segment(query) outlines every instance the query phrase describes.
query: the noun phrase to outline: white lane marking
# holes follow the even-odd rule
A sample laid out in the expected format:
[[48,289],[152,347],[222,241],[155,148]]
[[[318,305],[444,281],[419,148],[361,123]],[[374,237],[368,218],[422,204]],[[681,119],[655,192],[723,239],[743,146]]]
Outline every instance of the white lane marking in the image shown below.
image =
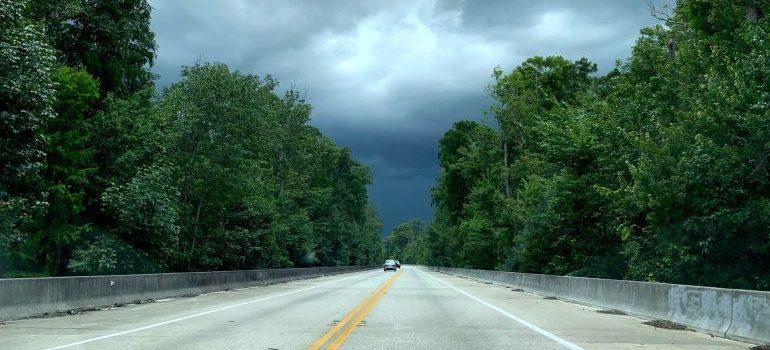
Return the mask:
[[423,271],[419,268],[416,269],[421,272],[421,273],[437,281],[474,300],[498,312],[524,326],[572,350],[586,350],[581,347],[565,340],[522,319],[498,307],[480,299],[443,281]]
[[378,271],[371,272],[365,273],[317,285],[284,293],[278,294],[263,298],[248,301],[228,306],[191,315],[183,317],[128,330],[105,335],[63,345],[44,349],[47,350],[51,350],[62,349],[97,341],[119,336],[139,332],[145,330],[202,316],[213,313],[230,309],[249,304],[268,300],[280,297],[298,293],[336,283],[355,278],[372,274]]

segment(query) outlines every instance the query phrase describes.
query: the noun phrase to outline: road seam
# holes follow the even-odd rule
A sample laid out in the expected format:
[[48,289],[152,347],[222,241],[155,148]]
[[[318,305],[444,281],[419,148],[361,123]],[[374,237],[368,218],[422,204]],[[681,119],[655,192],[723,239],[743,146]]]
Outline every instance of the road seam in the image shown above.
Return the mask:
[[579,346],[561,338],[526,321],[500,308],[474,296],[447,283],[423,271],[419,268],[415,268],[421,273],[430,278],[439,282],[464,295],[498,312],[512,320],[568,348],[572,350],[586,350]]
[[115,337],[138,332],[145,330],[194,318],[254,303],[273,299],[302,292],[329,285],[355,278],[372,274],[376,272],[369,272],[349,277],[344,278],[306,288],[291,291],[262,298],[252,300],[228,306],[195,314],[179,318],[153,324],[137,328],[96,337],[55,347],[47,348],[44,350],[55,350],[68,348],[88,343]]

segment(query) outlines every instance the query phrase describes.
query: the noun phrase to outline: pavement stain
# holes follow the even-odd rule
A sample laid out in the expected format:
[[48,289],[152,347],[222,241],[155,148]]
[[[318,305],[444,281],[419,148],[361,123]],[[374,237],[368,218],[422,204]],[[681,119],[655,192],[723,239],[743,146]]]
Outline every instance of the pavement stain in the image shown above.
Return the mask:
[[57,311],[45,313],[39,315],[35,315],[28,318],[52,318],[57,317],[74,315],[89,312],[101,310],[94,306],[89,307],[75,308],[61,311]]
[[675,330],[682,330],[680,331],[690,330],[685,326],[678,323],[666,320],[660,319],[657,319],[648,321],[642,323],[656,328]]
[[154,303],[157,301],[153,299],[136,299],[138,300],[134,300],[133,303],[139,305],[145,304]]
[[604,309],[602,310],[597,310],[596,312],[598,313],[614,315],[629,315],[625,312],[620,310],[614,309]]
[[[157,301],[153,299],[138,299],[128,303],[116,303],[104,306],[91,306],[81,307],[44,313],[21,318],[19,319],[29,319],[52,318],[77,315],[85,313],[106,310],[110,310],[124,307],[130,304],[142,305],[143,304],[155,303]],[[1,325],[6,323],[0,322]]]

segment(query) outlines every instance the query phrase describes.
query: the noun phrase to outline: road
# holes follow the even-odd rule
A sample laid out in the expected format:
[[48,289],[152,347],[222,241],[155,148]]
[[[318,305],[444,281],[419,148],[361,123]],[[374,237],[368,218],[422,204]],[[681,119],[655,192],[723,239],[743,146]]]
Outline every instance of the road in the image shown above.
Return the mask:
[[454,276],[427,271],[419,267],[406,266],[397,273],[377,271],[339,275],[169,300],[59,317],[21,320],[0,325],[0,349],[338,349],[535,349],[540,350],[563,349],[689,349],[708,350],[749,349],[751,345],[712,337],[694,332],[660,329],[641,324],[642,320],[629,316],[600,313],[592,308]]

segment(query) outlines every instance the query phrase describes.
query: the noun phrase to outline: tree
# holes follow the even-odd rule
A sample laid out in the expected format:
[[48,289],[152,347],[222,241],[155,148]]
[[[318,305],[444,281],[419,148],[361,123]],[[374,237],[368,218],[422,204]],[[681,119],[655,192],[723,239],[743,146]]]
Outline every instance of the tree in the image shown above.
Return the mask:
[[40,264],[46,266],[46,270],[53,275],[62,275],[65,271],[67,258],[72,246],[90,225],[80,216],[85,206],[85,194],[89,184],[89,179],[95,170],[92,159],[94,151],[89,146],[88,120],[93,113],[94,106],[99,96],[98,84],[87,72],[62,66],[54,77],[57,84],[54,108],[57,117],[48,122],[44,132],[48,141],[47,158],[47,167],[44,173],[44,178],[49,205],[44,218],[40,222],[35,243],[38,254],[42,253]]
[[263,78],[231,71],[223,64],[204,64],[183,68],[182,79],[157,96],[152,86],[153,75],[147,70],[154,60],[154,34],[149,30],[150,7],[146,0],[80,0],[15,2],[1,1],[0,104],[2,108],[0,154],[0,276],[12,265],[13,273],[55,275],[229,269],[329,265],[370,264],[381,258],[380,223],[375,211],[369,207],[366,189],[371,183],[371,172],[353,158],[349,149],[341,149],[308,123],[312,107],[296,92],[276,93],[278,82],[268,75]]
[[102,198],[106,213],[115,220],[115,234],[136,249],[154,258],[159,265],[165,267],[172,265],[177,257],[179,246],[179,210],[178,203],[180,195],[177,188],[173,186],[172,167],[168,165],[152,165],[140,170],[128,183],[111,187],[104,191]]
[[473,184],[479,178],[481,169],[475,169],[470,172],[459,166],[468,150],[484,126],[476,122],[470,121],[461,121],[454,124],[452,128],[443,135],[439,142],[439,163],[443,172],[439,181],[442,182],[434,190],[434,202],[447,210],[450,220],[456,224],[461,218],[466,201]]
[[[279,252],[272,231],[266,229],[274,214],[275,208],[270,196],[276,185],[263,158],[268,142],[266,132],[274,131],[273,106],[281,101],[273,92],[275,85],[270,79],[263,81],[257,77],[233,72],[220,63],[183,68],[181,81],[168,88],[161,99],[158,112],[162,119],[171,122],[171,136],[167,148],[174,170],[176,185],[181,195],[180,200],[182,243],[185,259],[184,265],[175,267],[189,269],[214,268],[222,265],[223,254],[236,253],[215,245],[215,234],[226,240],[244,234],[258,240],[247,242],[248,260],[268,266],[286,266],[288,262],[285,252]],[[248,247],[257,243],[263,246],[258,249]]]
[[[770,239],[766,233],[770,225],[763,214],[767,210],[768,182],[766,165],[768,116],[766,111],[768,84],[761,71],[768,68],[766,60],[759,59],[770,50],[765,39],[769,27],[766,19],[745,21],[739,3],[727,4],[715,1],[682,2],[675,15],[670,31],[649,32],[634,49],[641,53],[653,52],[655,40],[662,35],[674,37],[679,42],[680,52],[676,61],[659,64],[656,71],[640,75],[630,70],[628,77],[642,83],[624,86],[635,95],[652,80],[667,94],[656,93],[639,108],[655,111],[667,109],[667,123],[658,124],[654,134],[638,137],[641,153],[637,165],[632,168],[634,183],[630,190],[639,217],[633,230],[628,230],[626,252],[630,260],[628,276],[632,278],[748,288],[767,288],[769,282],[766,277]],[[632,98],[623,95],[620,104]]]
[[401,224],[396,227],[385,237],[384,242],[385,256],[390,259],[396,259],[403,263],[422,264],[427,261],[426,240],[427,226],[421,221],[416,219]]
[[125,97],[152,84],[153,74],[146,68],[154,63],[156,45],[154,35],[150,28],[151,8],[147,0],[68,0],[61,2],[52,2],[45,0],[33,0],[29,10],[31,16],[44,22],[54,47],[59,51],[59,57],[62,62],[72,67],[83,67],[100,82],[100,87],[104,97],[111,92],[118,96]]
[[24,16],[25,2],[10,0],[1,0],[0,5],[0,227],[0,277],[5,273],[11,248],[26,240],[30,224],[44,212],[46,201],[41,174],[45,166],[45,141],[43,129],[48,121],[54,117],[53,104],[55,85],[53,78],[55,53],[47,43],[44,29]]
[[560,56],[541,57],[537,56],[528,59],[506,76],[498,67],[492,74],[495,82],[489,89],[491,94],[500,104],[491,108],[489,112],[494,116],[501,131],[501,145],[503,152],[503,169],[502,184],[505,195],[510,198],[512,192],[509,170],[511,159],[516,157],[529,145],[537,145],[538,141],[532,133],[530,128],[553,109],[566,107],[576,102],[578,97],[591,83],[590,74],[596,72],[596,65],[583,58],[572,63]]
[[572,62],[559,57],[530,58],[507,74],[496,68],[489,93],[499,102],[489,110],[499,127],[491,132],[465,132],[456,126],[449,130],[439,144],[442,172],[433,191],[436,215],[427,245],[431,261],[447,265],[694,284],[767,289],[770,260],[768,163],[770,122],[767,75],[768,65],[768,4],[755,1],[681,0],[663,25],[643,29],[629,59],[604,76],[594,78],[595,66],[584,59]]

